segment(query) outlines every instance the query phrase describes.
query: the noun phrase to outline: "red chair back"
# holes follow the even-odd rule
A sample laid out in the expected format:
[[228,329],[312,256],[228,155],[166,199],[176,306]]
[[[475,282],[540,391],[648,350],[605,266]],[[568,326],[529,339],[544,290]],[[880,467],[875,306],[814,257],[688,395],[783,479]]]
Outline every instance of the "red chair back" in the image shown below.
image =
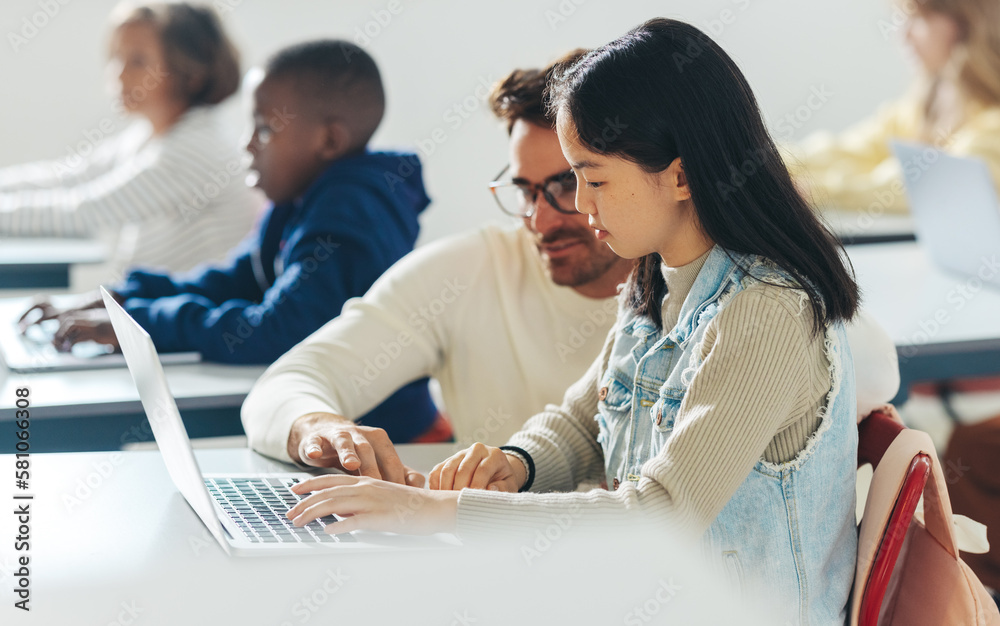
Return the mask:
[[[882,535],[876,558],[872,566],[862,597],[859,619],[860,626],[876,626],[884,598],[904,541],[917,506],[931,472],[931,459],[925,454],[917,454],[911,462],[897,497],[890,517]],[[863,420],[859,426],[858,466],[869,463],[875,468],[894,439],[905,427],[879,410]]]
[[[938,626],[945,624],[1000,626],[1000,612],[982,583],[960,558],[946,481],[930,438],[926,433],[904,427],[887,414],[874,413],[859,424],[859,463],[872,463],[875,468],[859,530],[857,566],[851,603],[851,626],[873,626],[881,622],[887,626]],[[923,520],[914,519],[914,513],[922,495],[924,504]]]

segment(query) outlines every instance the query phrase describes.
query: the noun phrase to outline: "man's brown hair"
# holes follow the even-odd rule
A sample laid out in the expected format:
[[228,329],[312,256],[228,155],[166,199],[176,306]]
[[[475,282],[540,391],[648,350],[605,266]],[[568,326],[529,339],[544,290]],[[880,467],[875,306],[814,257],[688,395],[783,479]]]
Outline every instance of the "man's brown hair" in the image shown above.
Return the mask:
[[490,108],[497,117],[506,122],[509,134],[516,120],[521,119],[542,127],[554,127],[555,119],[551,117],[544,101],[546,85],[556,69],[572,65],[589,51],[585,49],[579,48],[564,55],[546,67],[539,69],[516,69],[493,86],[489,98]]

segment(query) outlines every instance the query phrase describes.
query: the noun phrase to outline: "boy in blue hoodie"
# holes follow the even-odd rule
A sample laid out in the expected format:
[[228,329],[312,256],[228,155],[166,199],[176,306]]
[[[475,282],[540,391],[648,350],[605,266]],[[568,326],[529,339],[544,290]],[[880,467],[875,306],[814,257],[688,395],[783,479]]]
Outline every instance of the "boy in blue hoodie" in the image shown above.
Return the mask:
[[[160,352],[199,351],[207,361],[267,365],[339,313],[346,299],[362,295],[387,268],[413,248],[419,230],[418,215],[430,203],[422,182],[420,163],[415,154],[368,151],[367,145],[384,115],[384,94],[379,71],[373,59],[361,48],[345,41],[323,40],[297,45],[280,51],[268,62],[264,78],[254,93],[254,131],[248,145],[257,184],[272,202],[257,231],[248,236],[222,266],[199,268],[182,277],[135,269],[113,293],[135,320],[147,331]],[[423,379],[407,385],[366,416],[361,423],[384,428],[394,441],[410,441],[430,428],[437,413]],[[82,340],[117,345],[99,297],[76,308],[61,311],[44,302],[23,318],[32,322],[58,317],[61,323],[53,341],[63,350]]]

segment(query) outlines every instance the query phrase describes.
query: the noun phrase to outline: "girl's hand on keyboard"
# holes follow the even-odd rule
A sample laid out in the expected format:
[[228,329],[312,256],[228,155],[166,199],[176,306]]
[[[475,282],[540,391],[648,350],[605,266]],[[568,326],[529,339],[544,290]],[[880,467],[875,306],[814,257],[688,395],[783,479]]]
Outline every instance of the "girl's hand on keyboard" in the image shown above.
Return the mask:
[[293,485],[290,490],[299,494],[311,493],[286,513],[297,527],[323,517],[335,514],[345,519],[326,526],[326,533],[338,534],[360,529],[411,534],[428,534],[454,531],[457,513],[458,492],[435,492],[366,477],[330,474],[315,477]]

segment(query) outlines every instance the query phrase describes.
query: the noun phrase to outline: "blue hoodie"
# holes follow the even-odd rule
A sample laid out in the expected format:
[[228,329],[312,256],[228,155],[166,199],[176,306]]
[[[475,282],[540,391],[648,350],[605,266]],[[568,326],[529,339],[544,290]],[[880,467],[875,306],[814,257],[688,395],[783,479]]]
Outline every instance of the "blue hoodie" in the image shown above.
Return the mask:
[[[419,158],[413,153],[367,152],[333,162],[297,200],[271,207],[262,218],[258,230],[250,234],[222,265],[201,267],[181,277],[136,269],[116,291],[125,299],[124,308],[148,332],[160,352],[199,351],[206,361],[243,364],[269,364],[342,311],[346,299],[362,295],[389,266],[413,249],[419,230],[418,215],[430,202],[423,185]],[[407,441],[427,430],[436,414],[424,378],[403,388],[363,418],[365,424],[385,428],[395,442]]]

